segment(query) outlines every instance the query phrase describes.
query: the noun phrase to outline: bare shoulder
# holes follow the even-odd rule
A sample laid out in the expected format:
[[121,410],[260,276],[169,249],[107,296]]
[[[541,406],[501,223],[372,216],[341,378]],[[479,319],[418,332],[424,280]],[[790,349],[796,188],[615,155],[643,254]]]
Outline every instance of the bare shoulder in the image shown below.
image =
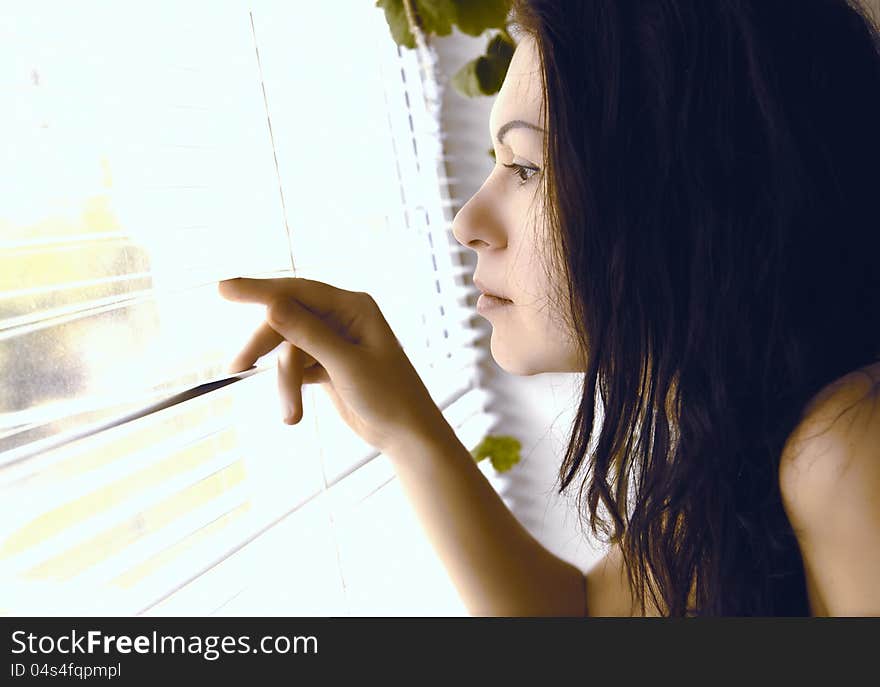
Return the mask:
[[636,606],[630,591],[624,560],[619,544],[613,544],[602,558],[594,564],[586,574],[586,607],[588,616],[605,617],[624,617],[637,615]]
[[829,498],[841,497],[840,488],[871,475],[880,476],[880,361],[850,373],[828,385],[814,397],[806,407],[801,421],[789,437],[783,450],[780,463],[780,489],[786,502],[798,511],[797,515],[809,518],[811,506],[817,506]]
[[616,543],[610,546],[606,554],[586,572],[586,607],[588,616],[607,617],[629,617],[643,615],[655,618],[664,614],[654,605],[651,599],[646,599],[646,606],[643,612],[631,593],[626,567],[620,544]]
[[880,612],[880,598],[874,580],[880,579],[880,362],[844,376],[826,387],[807,405],[801,421],[786,442],[779,465],[779,481],[784,507],[797,537],[803,556],[811,605],[816,613],[831,615],[862,615]]

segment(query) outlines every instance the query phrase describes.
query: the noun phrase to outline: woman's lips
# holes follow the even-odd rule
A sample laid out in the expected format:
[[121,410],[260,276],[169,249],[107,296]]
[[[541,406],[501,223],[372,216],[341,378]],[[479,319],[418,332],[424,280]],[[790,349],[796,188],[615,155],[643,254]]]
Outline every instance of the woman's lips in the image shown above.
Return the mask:
[[475,276],[473,279],[473,283],[482,294],[498,299],[510,301],[507,297],[500,293],[496,293],[493,288]]
[[480,314],[509,306],[513,304],[510,300],[484,293],[482,293],[479,297],[476,304],[476,309]]

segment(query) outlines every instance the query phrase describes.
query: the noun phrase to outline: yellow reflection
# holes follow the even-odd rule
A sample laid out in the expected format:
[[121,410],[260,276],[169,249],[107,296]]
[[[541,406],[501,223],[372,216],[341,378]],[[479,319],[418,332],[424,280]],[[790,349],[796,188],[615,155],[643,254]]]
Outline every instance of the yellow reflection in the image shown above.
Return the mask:
[[195,546],[221,531],[251,510],[251,502],[247,501],[205,526],[194,532],[189,534],[181,540],[130,569],[111,581],[112,585],[125,589],[131,588],[163,567],[177,559]]
[[240,460],[180,492],[143,511],[126,522],[111,528],[72,548],[64,551],[26,572],[27,579],[45,579],[52,578],[62,581],[67,580],[120,551],[137,540],[165,526],[177,518],[219,496],[244,480],[246,476],[244,462]]
[[[51,216],[29,225],[17,226],[0,218],[0,236],[28,240],[44,238],[53,240],[14,250],[7,249],[0,253],[3,268],[0,272],[0,292],[10,292],[39,285],[58,285],[85,280],[113,273],[114,264],[125,258],[126,245],[135,246],[130,239],[123,239],[119,234],[121,227],[110,207],[110,198],[104,194],[85,198],[79,216],[74,219],[58,216]],[[93,240],[76,244],[69,241],[85,234],[92,236]],[[99,242],[101,232],[119,238],[115,242]]]
[[[188,404],[182,405],[183,411],[163,418],[161,422],[157,422],[116,438],[110,442],[100,446],[91,446],[89,439],[81,440],[85,444],[82,451],[46,468],[28,479],[28,486],[47,484],[75,477],[125,458],[142,450],[146,447],[153,446],[165,441],[177,434],[182,434],[195,428],[213,418],[221,418],[230,413],[233,407],[233,398],[227,395],[218,399],[210,399],[205,403],[191,409]],[[71,447],[64,447],[56,452],[69,451]]]
[[217,455],[234,449],[237,443],[234,429],[228,429],[198,441],[174,453],[164,460],[42,514],[11,535],[0,549],[0,560],[6,559],[91,517],[125,502],[136,495],[178,475],[195,468],[214,459]]

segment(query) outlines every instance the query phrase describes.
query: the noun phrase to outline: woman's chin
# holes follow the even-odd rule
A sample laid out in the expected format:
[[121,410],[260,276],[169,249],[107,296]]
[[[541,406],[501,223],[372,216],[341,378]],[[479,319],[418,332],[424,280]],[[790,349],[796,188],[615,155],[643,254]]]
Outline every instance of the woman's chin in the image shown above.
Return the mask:
[[582,372],[585,368],[581,357],[573,350],[542,350],[533,346],[530,350],[520,350],[510,347],[498,337],[494,329],[490,341],[490,352],[496,364],[507,373],[518,376],[529,376],[546,373],[559,373]]
[[529,376],[541,373],[546,371],[539,366],[535,360],[531,360],[524,356],[508,349],[501,344],[496,342],[496,338],[494,332],[490,342],[490,350],[493,358],[496,364],[507,373],[518,376]]

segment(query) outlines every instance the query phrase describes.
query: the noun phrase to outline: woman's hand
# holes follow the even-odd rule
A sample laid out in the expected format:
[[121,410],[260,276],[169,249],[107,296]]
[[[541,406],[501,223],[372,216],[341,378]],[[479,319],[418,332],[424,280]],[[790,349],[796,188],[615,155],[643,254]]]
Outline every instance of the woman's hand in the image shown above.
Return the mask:
[[267,317],[229,367],[231,372],[247,369],[260,357],[281,345],[278,361],[278,384],[286,422],[293,425],[303,419],[302,384],[321,383],[344,420],[356,433],[380,451],[386,452],[415,438],[428,439],[451,430],[370,294],[343,290],[321,282],[299,278],[260,279],[238,278],[219,282],[219,292],[225,299],[241,302],[258,302],[267,305]]

